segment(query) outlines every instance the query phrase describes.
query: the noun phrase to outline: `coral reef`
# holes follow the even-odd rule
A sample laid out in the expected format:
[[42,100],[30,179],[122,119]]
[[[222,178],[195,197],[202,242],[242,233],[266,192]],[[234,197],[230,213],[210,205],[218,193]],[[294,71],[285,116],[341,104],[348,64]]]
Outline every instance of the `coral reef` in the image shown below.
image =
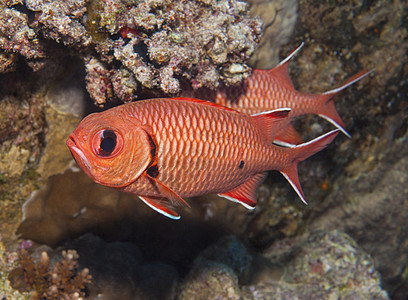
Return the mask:
[[107,242],[98,237],[91,234],[87,234],[63,246],[66,247],[74,247],[78,251],[82,263],[88,267],[92,276],[92,283],[88,286],[89,290],[88,299],[175,299],[175,288],[179,278],[179,274],[175,267],[162,261],[155,261],[149,260],[143,252],[143,245],[133,243],[116,241],[112,242]]
[[28,296],[23,298],[19,292],[11,287],[9,282],[7,278],[10,271],[11,270],[17,267],[18,261],[18,251],[8,251],[3,243],[3,238],[0,233],[0,293],[3,299],[28,299]]
[[[105,105],[112,97],[125,101],[146,97],[149,87],[159,90],[161,85],[173,89],[182,76],[175,71],[190,72],[204,83],[247,68],[241,60],[212,69],[200,63],[187,70],[170,70],[167,52],[152,52],[157,62],[150,58],[150,46],[158,47],[164,36],[155,36],[156,44],[149,44],[157,26],[153,15],[165,7],[160,5],[134,17],[142,27],[126,26],[137,21],[117,17],[139,8],[133,1],[122,1],[120,6],[113,6],[119,1],[27,1],[0,1],[0,69],[7,74],[0,74],[0,221],[2,261],[0,265],[2,280],[14,267],[19,240],[14,233],[21,220],[21,206],[30,196],[31,192],[50,180],[24,207],[23,235],[56,247],[68,240],[75,241],[63,248],[78,250],[80,265],[90,269],[93,279],[88,288],[90,297],[118,298],[141,298],[149,296],[161,298],[215,293],[248,299],[303,296],[307,298],[372,298],[387,299],[373,265],[381,274],[381,284],[393,299],[403,299],[407,293],[407,238],[404,229],[408,204],[406,195],[408,107],[407,102],[407,4],[403,1],[338,2],[328,1],[298,1],[298,22],[290,42],[279,50],[280,42],[259,53],[253,65],[273,67],[278,51],[284,56],[302,41],[306,44],[289,65],[295,87],[305,92],[322,92],[334,87],[349,76],[363,69],[377,68],[374,76],[347,89],[334,100],[352,138],[339,137],[328,150],[301,164],[299,173],[304,189],[308,191],[309,207],[302,206],[281,175],[271,174],[259,190],[257,208],[251,212],[213,196],[190,201],[194,206],[179,225],[163,221],[133,199],[104,190],[94,190],[73,170],[60,175],[70,163],[71,157],[64,144],[65,138],[88,108],[81,104],[86,102],[85,83],[96,102]],[[276,30],[269,37],[280,39],[279,33],[291,30],[293,22],[294,9],[272,1],[266,4],[276,16],[262,16]],[[329,129],[311,116],[296,121],[310,130],[303,132],[306,139]],[[184,43],[177,31],[168,30],[169,44],[181,47]],[[2,281],[2,296],[12,300],[21,297]],[[232,232],[236,233],[245,243],[230,237],[213,244],[219,237]],[[134,69],[127,54],[144,62],[142,68]],[[48,251],[51,261],[60,257],[61,247]],[[196,1],[196,5],[210,7],[212,1]],[[314,231],[338,229],[350,235],[357,243],[339,231]],[[86,33],[79,39],[72,38],[80,32]],[[76,238],[90,231],[95,233]]]
[[194,262],[190,271],[180,288],[180,299],[201,299],[206,297],[213,299],[218,297],[228,299],[240,299],[239,283],[243,283],[248,281],[250,275],[253,259],[244,245],[234,236],[228,236],[222,238],[215,244],[209,247],[200,253]]
[[[224,238],[200,254],[194,263],[193,267],[180,288],[180,299],[196,299],[224,297],[230,299],[272,299],[276,298],[323,299],[332,298],[351,299],[389,299],[386,293],[381,289],[379,273],[375,271],[373,262],[369,256],[361,250],[349,236],[338,231],[324,232],[318,231],[302,236],[279,241],[268,248],[262,256],[250,256],[242,243],[233,237]],[[246,284],[242,280],[242,274],[250,273],[252,282]],[[235,251],[241,248],[245,251]],[[231,256],[235,261],[231,262]]]
[[41,68],[43,64],[43,60],[45,57],[45,53],[38,40],[34,29],[29,27],[27,15],[14,9],[5,8],[0,15],[0,45],[2,61],[5,63],[1,65],[0,72],[5,72],[14,70],[14,65],[18,54],[25,58],[29,66],[35,70],[37,70]]
[[6,97],[6,89],[1,89],[4,93],[0,103],[0,211],[0,231],[2,234],[2,243],[7,247],[16,240],[14,233],[21,218],[21,206],[34,189],[38,188],[38,174],[35,167],[40,159],[44,145],[44,136],[47,128],[44,116],[44,103],[38,94],[22,101],[18,97],[23,96],[16,92],[14,96]]
[[290,298],[307,299],[389,299],[387,293],[381,289],[379,273],[375,270],[373,260],[347,235],[336,230],[331,231],[317,231],[294,238],[289,238],[278,241],[268,248],[263,255],[275,269],[279,266],[283,266],[284,270],[280,272],[279,280],[273,280],[270,270],[262,276],[255,283],[244,288],[245,298],[250,299]]
[[65,46],[68,54],[77,55],[84,60],[87,73],[86,81],[88,91],[96,104],[102,106],[109,101],[127,102],[135,99],[147,89],[156,89],[167,94],[174,94],[180,92],[180,79],[191,81],[195,87],[205,86],[216,87],[221,82],[230,85],[239,82],[250,73],[250,69],[244,65],[253,53],[260,37],[262,23],[259,18],[251,18],[248,14],[248,6],[245,2],[221,0],[205,1],[194,1],[146,0],[138,2],[116,0],[112,1],[100,0],[72,0],[68,1],[26,1],[25,5],[10,3],[0,14],[0,58],[3,62],[1,72],[12,71],[19,56],[23,56],[30,67],[34,70],[40,70],[48,60],[55,60],[55,56],[68,55],[51,44],[50,40]]
[[[79,265],[87,267],[92,275],[92,281],[83,282],[85,277],[75,283],[68,283],[69,287],[77,287],[80,281],[86,285],[86,299],[176,299],[211,299],[223,297],[229,299],[268,299],[277,295],[288,298],[298,296],[302,299],[320,298],[365,299],[371,298],[382,299],[390,299],[380,286],[379,273],[375,270],[373,261],[347,234],[335,231],[318,231],[293,238],[289,238],[278,241],[261,254],[250,251],[244,243],[234,236],[225,236],[198,253],[194,261],[184,271],[181,263],[173,265],[164,255],[163,251],[152,250],[157,246],[151,245],[152,240],[161,236],[151,232],[137,243],[116,241],[108,242],[90,233],[68,242],[54,250],[44,246],[38,247],[31,256],[26,255],[24,269],[30,270],[35,269],[38,275],[44,273],[41,260],[61,261],[60,252],[73,247],[79,254]],[[21,282],[21,267],[17,267],[9,276],[14,287]],[[184,235],[172,238],[173,243],[179,243],[192,238]],[[177,255],[184,258],[182,253],[172,252],[172,258]],[[65,270],[73,262],[69,261],[61,268]],[[33,268],[33,257],[38,257],[37,262]],[[150,250],[156,251],[156,256],[151,256]],[[22,291],[24,284],[17,287]]]
[[41,252],[40,257],[35,260],[25,249],[21,249],[19,256],[19,262],[20,266],[12,270],[8,275],[8,279],[13,287],[21,292],[33,291],[31,294],[31,299],[82,299],[85,295],[85,286],[91,282],[91,276],[88,269],[78,270],[78,260],[79,256],[75,250],[62,251],[62,258],[53,265],[47,252]]
[[[406,242],[408,238],[404,230],[400,229],[401,224],[408,222],[407,206],[408,192],[406,188],[408,184],[408,134],[394,140],[395,131],[401,124],[403,118],[402,114],[388,119],[384,125],[383,134],[378,143],[347,167],[346,172],[348,176],[340,176],[320,211],[313,214],[310,226],[312,230],[325,228],[330,229],[336,228],[344,231],[351,235],[358,243],[362,247],[371,254],[375,260],[377,269],[381,272],[383,280],[383,286],[387,288],[394,297],[405,294],[407,287],[404,271],[408,257]],[[395,282],[401,282],[397,286]]]
[[[362,84],[358,83],[336,98],[336,106],[352,136],[352,140],[340,139],[336,140],[333,152],[325,157],[331,160],[331,168],[327,168],[327,161],[306,161],[299,177],[306,179],[303,183],[305,189],[308,184],[307,178],[313,176],[314,180],[329,183],[327,191],[314,190],[317,201],[310,204],[314,207],[310,213],[304,216],[309,222],[307,229],[339,229],[346,232],[374,258],[377,269],[381,272],[383,284],[393,299],[403,299],[407,293],[406,275],[404,274],[407,258],[405,245],[408,238],[400,229],[400,224],[406,223],[407,199],[405,189],[407,151],[406,147],[408,116],[408,103],[405,96],[408,86],[406,81],[407,73],[408,29],[406,21],[408,4],[402,0],[389,3],[381,1],[353,4],[344,2],[338,6],[319,1],[299,1],[299,10],[305,13],[299,15],[299,22],[296,29],[301,39],[306,41],[305,49],[301,52],[292,67],[295,85],[307,91],[318,92],[324,91],[350,75],[344,74],[364,69],[375,68],[374,76]],[[312,128],[316,120],[308,117],[305,121]],[[321,20],[321,26],[315,26],[315,20]],[[326,127],[322,126],[320,130],[325,131]]]

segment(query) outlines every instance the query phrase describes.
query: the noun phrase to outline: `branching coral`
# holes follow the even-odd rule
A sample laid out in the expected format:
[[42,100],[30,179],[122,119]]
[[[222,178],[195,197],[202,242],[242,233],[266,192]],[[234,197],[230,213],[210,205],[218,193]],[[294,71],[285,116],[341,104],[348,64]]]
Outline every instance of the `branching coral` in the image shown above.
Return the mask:
[[21,4],[8,7],[0,13],[0,60],[5,62],[2,72],[9,71],[19,55],[23,56],[34,70],[40,69],[44,62],[44,58],[52,58],[60,54],[49,40],[63,45],[74,51],[65,51],[73,55],[79,55],[85,61],[87,73],[87,88],[95,103],[101,106],[113,99],[118,99],[123,102],[134,100],[137,93],[147,89],[158,89],[167,94],[174,94],[180,92],[180,79],[184,78],[191,81],[194,87],[217,87],[220,82],[231,85],[239,82],[249,74],[250,70],[245,63],[253,53],[260,38],[262,23],[260,19],[248,17],[248,4],[239,0],[144,0],[140,1],[120,0],[53,0],[27,0],[25,6]]
[[75,250],[62,251],[62,259],[51,266],[50,259],[46,251],[41,253],[41,257],[36,261],[29,255],[27,251],[23,249],[20,253],[20,264],[21,266],[11,271],[8,277],[12,287],[22,292],[32,291],[31,299],[82,299],[85,295],[85,285],[91,282],[91,277],[87,268],[78,271],[78,260],[79,256]]

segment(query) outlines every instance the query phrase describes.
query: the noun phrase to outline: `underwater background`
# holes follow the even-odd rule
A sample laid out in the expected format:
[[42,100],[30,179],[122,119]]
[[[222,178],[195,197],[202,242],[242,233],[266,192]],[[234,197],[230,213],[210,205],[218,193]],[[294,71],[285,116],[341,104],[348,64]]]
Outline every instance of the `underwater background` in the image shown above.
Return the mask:
[[[407,96],[408,4],[404,1],[314,1],[252,0],[249,7],[245,2],[220,0],[171,1],[167,0],[8,0],[0,2],[0,297],[4,299],[252,299],[408,299],[408,190],[408,101]],[[257,208],[253,211],[212,195],[189,200],[192,208],[181,211],[181,221],[168,220],[144,205],[136,196],[122,193],[93,183],[76,165],[64,141],[86,114],[130,101],[181,93],[186,84],[216,88],[219,84],[234,85],[249,75],[251,68],[272,69],[303,41],[304,46],[290,62],[289,70],[296,89],[308,93],[321,93],[334,88],[358,71],[376,68],[373,74],[342,91],[333,101],[352,139],[339,135],[327,149],[299,164],[299,177],[309,205],[305,206],[280,173],[271,172],[259,189]],[[307,141],[329,130],[333,127],[317,116],[306,116],[296,120],[295,125]]]

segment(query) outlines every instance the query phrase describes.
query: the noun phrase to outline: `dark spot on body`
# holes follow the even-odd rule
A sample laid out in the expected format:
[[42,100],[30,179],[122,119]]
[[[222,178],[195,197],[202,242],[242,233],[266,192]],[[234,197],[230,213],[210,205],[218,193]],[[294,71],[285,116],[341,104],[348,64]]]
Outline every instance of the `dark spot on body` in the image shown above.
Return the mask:
[[242,169],[244,166],[245,162],[242,160],[241,161],[238,167],[240,169]]
[[159,174],[158,168],[157,164],[151,166],[147,169],[146,173],[148,173],[146,174],[153,178],[156,178]]
[[147,134],[149,141],[150,147],[151,157],[154,158],[155,158],[156,154],[156,144],[150,134]]

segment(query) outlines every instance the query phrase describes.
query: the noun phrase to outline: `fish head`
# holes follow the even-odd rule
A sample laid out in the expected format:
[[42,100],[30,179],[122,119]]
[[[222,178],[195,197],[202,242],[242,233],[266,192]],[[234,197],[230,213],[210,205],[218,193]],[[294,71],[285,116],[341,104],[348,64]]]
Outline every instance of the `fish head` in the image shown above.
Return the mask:
[[153,159],[152,155],[150,138],[149,135],[142,126],[133,120],[128,122],[129,117],[123,114],[109,111],[92,114],[84,118],[69,137],[66,143],[77,163],[85,173],[97,183],[107,186],[119,188],[127,186],[136,181],[148,167]]

